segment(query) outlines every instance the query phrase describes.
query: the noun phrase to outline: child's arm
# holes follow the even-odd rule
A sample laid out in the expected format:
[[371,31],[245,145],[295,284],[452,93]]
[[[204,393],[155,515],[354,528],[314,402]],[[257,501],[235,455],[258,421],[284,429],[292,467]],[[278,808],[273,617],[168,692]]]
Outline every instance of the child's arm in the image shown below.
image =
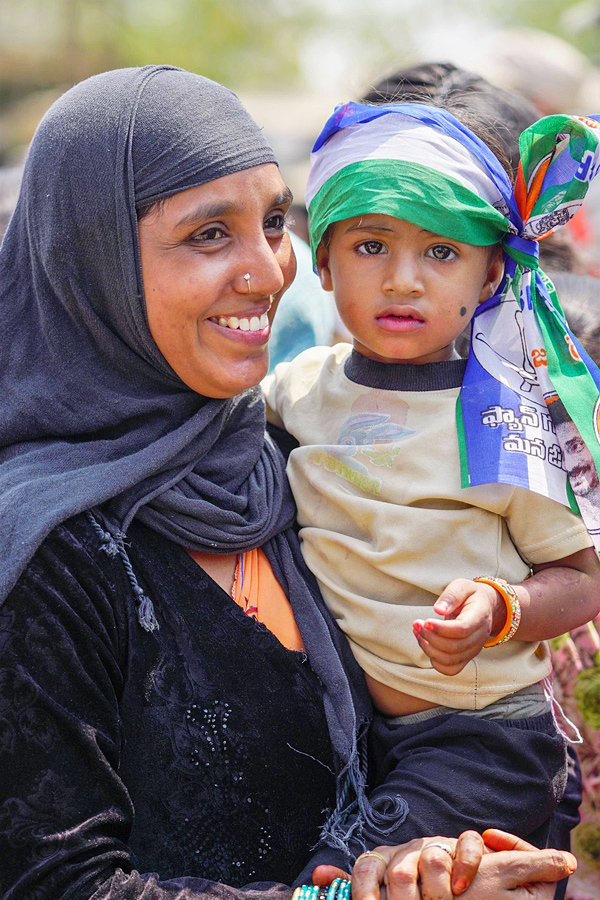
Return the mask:
[[[600,611],[600,561],[593,548],[589,547],[561,559],[533,566],[533,576],[514,586],[522,608],[521,622],[514,639],[535,642],[558,636],[593,619]],[[431,660],[433,667],[443,674],[451,675],[459,674],[468,662],[480,653],[486,641],[500,632],[506,621],[506,607],[503,599],[495,588],[487,584],[465,579],[456,579],[447,586],[434,605],[434,611],[446,619],[416,620],[413,626],[414,634],[422,649]]]

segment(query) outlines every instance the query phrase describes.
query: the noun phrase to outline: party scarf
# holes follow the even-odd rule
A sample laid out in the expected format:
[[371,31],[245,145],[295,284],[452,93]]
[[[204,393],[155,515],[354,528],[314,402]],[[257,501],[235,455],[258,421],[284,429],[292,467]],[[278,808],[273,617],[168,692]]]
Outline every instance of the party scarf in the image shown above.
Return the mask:
[[497,482],[521,486],[548,496],[580,513],[596,546],[600,550],[600,372],[568,327],[552,283],[538,267],[538,240],[569,221],[581,206],[590,181],[599,171],[600,118],[560,115],[544,118],[526,130],[520,137],[520,163],[514,191],[506,173],[487,145],[445,110],[418,104],[365,105],[349,103],[337,109],[326,124],[313,149],[307,191],[312,257],[329,224],[367,213],[390,214],[445,237],[478,246],[503,244],[505,275],[495,295],[478,307],[473,320],[470,354],[457,406],[457,419],[463,487]]

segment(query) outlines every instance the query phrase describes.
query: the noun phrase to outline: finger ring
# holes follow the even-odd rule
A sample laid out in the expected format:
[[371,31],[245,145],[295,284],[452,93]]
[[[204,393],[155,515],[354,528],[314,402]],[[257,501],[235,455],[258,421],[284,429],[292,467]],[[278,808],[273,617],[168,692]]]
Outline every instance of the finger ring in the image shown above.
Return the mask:
[[384,856],[376,851],[372,851],[368,850],[359,855],[355,861],[355,865],[361,859],[370,857],[374,857],[382,861],[387,867],[388,863]]
[[429,842],[424,849],[431,847],[437,847],[441,849],[453,857],[453,850],[450,844],[443,842]]

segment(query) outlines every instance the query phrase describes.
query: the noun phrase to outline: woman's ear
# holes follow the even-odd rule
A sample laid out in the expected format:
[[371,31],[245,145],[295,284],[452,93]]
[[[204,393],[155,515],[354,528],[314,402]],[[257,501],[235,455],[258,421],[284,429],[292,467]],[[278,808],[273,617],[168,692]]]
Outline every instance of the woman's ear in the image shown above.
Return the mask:
[[322,288],[327,291],[333,291],[333,286],[329,264],[329,250],[324,241],[322,240],[319,244],[316,251],[316,258],[317,272],[319,276]]
[[485,281],[483,285],[479,300],[479,303],[486,301],[494,295],[502,280],[504,273],[504,265],[502,248],[499,243],[493,247],[490,253],[489,263]]

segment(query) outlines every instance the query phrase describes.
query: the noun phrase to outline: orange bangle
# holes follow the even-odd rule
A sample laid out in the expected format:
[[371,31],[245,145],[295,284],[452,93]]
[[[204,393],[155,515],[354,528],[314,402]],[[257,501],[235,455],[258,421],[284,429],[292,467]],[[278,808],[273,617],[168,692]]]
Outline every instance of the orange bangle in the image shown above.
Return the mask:
[[505,602],[507,615],[505,624],[501,631],[494,637],[489,639],[483,646],[487,648],[493,647],[511,640],[515,635],[519,627],[521,619],[521,605],[514,587],[503,579],[492,577],[481,576],[473,579],[475,582],[479,582],[487,584],[493,587],[501,596]]

